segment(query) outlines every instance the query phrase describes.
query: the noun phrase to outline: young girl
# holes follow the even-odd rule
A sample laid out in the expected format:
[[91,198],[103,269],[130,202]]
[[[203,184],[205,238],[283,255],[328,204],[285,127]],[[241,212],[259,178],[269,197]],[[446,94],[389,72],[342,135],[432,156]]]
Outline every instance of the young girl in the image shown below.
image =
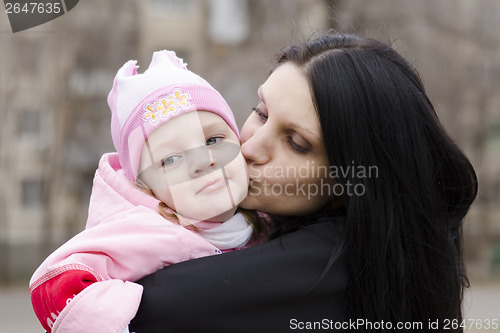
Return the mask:
[[[232,112],[220,94],[204,80],[187,69],[185,64],[171,51],[154,52],[150,67],[142,74],[137,73],[136,61],[128,61],[118,72],[107,100],[112,113],[111,128],[113,142],[117,152],[103,155],[94,179],[86,229],[74,237],[49,256],[35,272],[30,282],[31,299],[36,315],[47,332],[128,332],[127,325],[137,312],[143,288],[133,282],[170,264],[245,247],[251,238],[256,239],[259,234],[259,220],[236,212],[237,206],[247,194],[248,184],[245,161],[240,151],[239,134]],[[254,228],[246,221],[252,221]]]

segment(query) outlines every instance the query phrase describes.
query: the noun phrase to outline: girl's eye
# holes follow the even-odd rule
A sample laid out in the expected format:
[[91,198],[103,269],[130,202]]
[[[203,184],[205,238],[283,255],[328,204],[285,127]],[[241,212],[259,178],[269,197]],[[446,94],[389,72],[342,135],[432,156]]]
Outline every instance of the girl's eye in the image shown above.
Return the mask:
[[291,136],[287,138],[287,140],[290,147],[295,151],[300,154],[305,154],[310,150],[298,144],[293,140]]
[[170,166],[172,165],[180,159],[182,157],[179,155],[170,155],[161,160],[161,164],[163,167],[166,166]]
[[220,142],[223,138],[224,137],[210,137],[210,138],[206,140],[206,146],[209,146],[214,145]]
[[259,117],[262,122],[266,122],[268,118],[268,115],[263,113],[261,109],[258,107],[253,107],[252,109]]

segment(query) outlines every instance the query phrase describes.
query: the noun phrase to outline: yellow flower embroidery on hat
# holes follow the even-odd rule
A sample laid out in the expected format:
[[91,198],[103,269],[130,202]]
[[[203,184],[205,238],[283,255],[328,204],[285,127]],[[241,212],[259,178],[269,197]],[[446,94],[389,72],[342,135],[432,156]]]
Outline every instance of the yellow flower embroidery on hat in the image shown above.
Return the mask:
[[175,89],[173,95],[176,96],[171,98],[175,98],[178,104],[180,104],[180,106],[185,107],[189,105],[189,100],[191,96],[187,93],[185,93],[183,94],[179,89]]
[[153,125],[157,122],[160,117],[165,118],[172,114],[176,113],[180,110],[190,106],[190,102],[191,97],[188,93],[184,93],[179,89],[175,89],[172,93],[166,96],[161,97],[152,104],[146,104],[144,108],[145,112],[143,115],[143,121],[150,121]]
[[175,100],[169,99],[171,100],[167,100],[167,98],[162,98],[161,100],[161,104],[157,103],[156,105],[156,109],[160,116],[165,117],[166,117],[168,112],[175,112],[176,110],[175,104]]
[[152,124],[156,123],[157,119],[157,113],[156,113],[151,105],[146,105],[146,108],[147,110],[144,115],[144,121],[146,121],[150,120]]

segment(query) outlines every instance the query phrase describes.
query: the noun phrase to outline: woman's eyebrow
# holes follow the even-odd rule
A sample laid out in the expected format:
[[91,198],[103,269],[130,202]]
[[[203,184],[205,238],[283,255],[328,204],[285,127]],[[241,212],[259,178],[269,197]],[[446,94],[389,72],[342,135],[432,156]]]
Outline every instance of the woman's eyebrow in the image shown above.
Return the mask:
[[290,122],[289,125],[290,126],[293,128],[295,128],[305,132],[312,136],[317,142],[321,142],[321,135],[315,131],[313,131],[305,127],[304,127],[297,123]]
[[[317,142],[321,142],[322,138],[321,139],[321,135],[316,132],[304,127],[297,123],[289,121],[288,125],[293,128],[296,128],[302,131],[309,133]],[[266,104],[265,99],[262,90],[263,85],[260,85],[257,92],[259,97],[264,104]]]

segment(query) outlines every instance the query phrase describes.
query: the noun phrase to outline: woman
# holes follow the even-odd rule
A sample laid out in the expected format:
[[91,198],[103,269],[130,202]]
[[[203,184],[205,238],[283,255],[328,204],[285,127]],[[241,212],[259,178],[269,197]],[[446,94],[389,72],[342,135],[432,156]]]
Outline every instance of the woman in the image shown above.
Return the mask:
[[241,130],[242,151],[247,160],[251,180],[250,194],[241,206],[270,213],[275,224],[274,238],[267,243],[248,249],[218,256],[193,260],[166,268],[140,281],[145,290],[139,311],[131,324],[131,331],[144,332],[284,332],[296,329],[340,329],[354,331],[432,330],[444,331],[445,321],[460,320],[463,289],[467,282],[464,271],[461,240],[462,221],[477,193],[477,181],[473,167],[444,131],[413,67],[390,47],[380,42],[349,35],[328,35],[284,50],[269,78],[259,89],[260,102]]

